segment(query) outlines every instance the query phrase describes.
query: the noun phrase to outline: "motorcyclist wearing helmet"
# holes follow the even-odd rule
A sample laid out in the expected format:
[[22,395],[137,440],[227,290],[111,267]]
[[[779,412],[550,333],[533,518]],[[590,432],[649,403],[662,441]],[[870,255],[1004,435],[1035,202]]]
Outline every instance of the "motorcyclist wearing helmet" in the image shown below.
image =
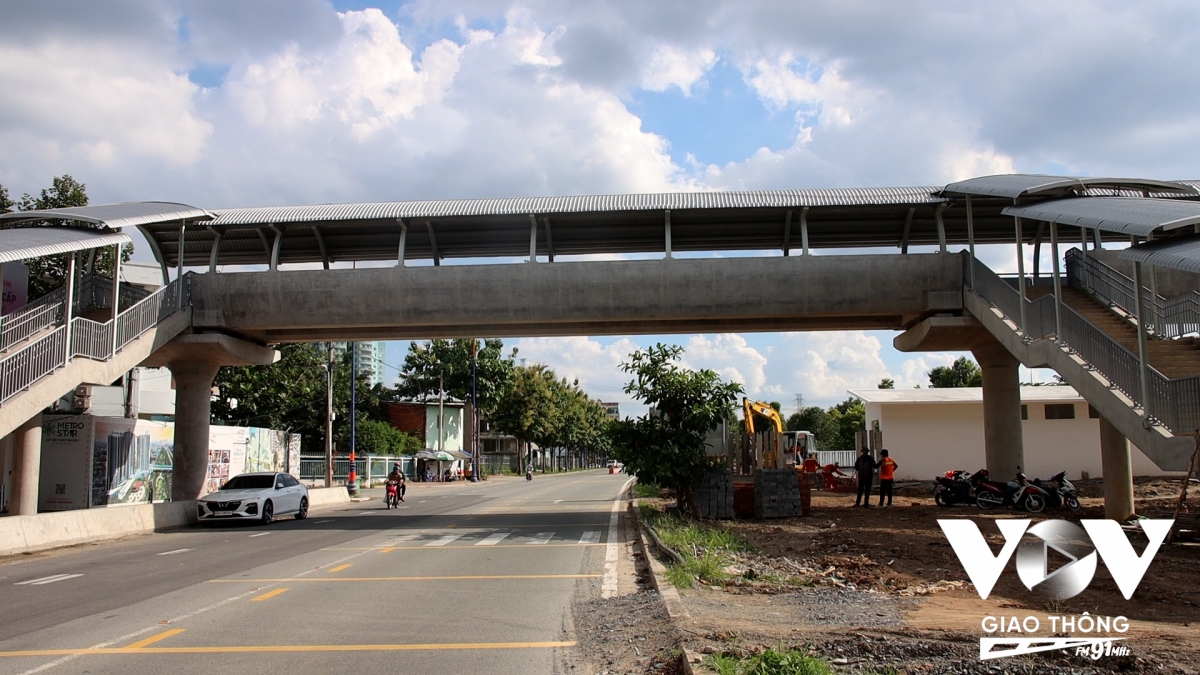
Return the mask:
[[406,478],[401,469],[400,463],[396,463],[388,475],[386,479],[389,482],[394,482],[398,485],[399,500],[404,502],[404,496],[406,489]]

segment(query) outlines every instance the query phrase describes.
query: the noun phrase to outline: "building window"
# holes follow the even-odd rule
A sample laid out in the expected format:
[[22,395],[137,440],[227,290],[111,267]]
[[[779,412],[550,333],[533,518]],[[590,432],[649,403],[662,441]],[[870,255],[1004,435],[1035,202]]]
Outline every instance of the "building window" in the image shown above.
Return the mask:
[[1021,420],[1028,420],[1028,406],[1022,403],[1021,408]]
[[1049,420],[1056,419],[1075,419],[1075,404],[1047,404],[1045,407],[1045,419]]
[[1091,405],[1089,403],[1088,408],[1088,415],[1090,419],[1099,419],[1100,415],[1098,411]]

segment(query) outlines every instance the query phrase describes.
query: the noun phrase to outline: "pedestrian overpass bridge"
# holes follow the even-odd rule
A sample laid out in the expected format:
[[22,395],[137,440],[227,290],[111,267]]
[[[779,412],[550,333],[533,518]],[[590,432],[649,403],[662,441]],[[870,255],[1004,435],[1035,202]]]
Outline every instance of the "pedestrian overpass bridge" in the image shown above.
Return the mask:
[[[1100,413],[1108,503],[1116,517],[1132,511],[1127,438],[1165,470],[1186,469],[1200,418],[1200,351],[1191,337],[1200,327],[1196,288],[1200,183],[1010,175],[972,179],[944,187],[640,195],[441,201],[215,210],[148,202],[0,215],[0,223],[34,240],[0,242],[5,261],[61,252],[87,261],[57,297],[46,297],[0,323],[0,435],[18,434],[18,512],[36,501],[40,411],[81,382],[107,384],[138,363],[171,367],[177,387],[174,499],[196,498],[206,471],[210,388],[218,366],[271,363],[280,342],[451,337],[586,335],[693,332],[888,329],[900,332],[894,344],[903,351],[972,351],[984,371],[985,433],[989,469],[1003,476],[1022,462],[1018,365],[1053,368]],[[93,271],[88,251],[126,241],[121,229],[140,228],[163,269],[164,287],[148,298],[132,298]],[[1016,279],[1002,279],[974,257],[977,244],[1017,245],[1022,270]],[[90,223],[101,231],[48,246],[36,237],[64,229],[29,227],[53,219]],[[1048,243],[1054,274],[1024,273],[1024,250],[1039,258]],[[1159,279],[1190,291],[1167,299],[1154,291]],[[1118,255],[1102,246],[1115,241],[1139,243]],[[1132,260],[1133,279],[1119,271]]]

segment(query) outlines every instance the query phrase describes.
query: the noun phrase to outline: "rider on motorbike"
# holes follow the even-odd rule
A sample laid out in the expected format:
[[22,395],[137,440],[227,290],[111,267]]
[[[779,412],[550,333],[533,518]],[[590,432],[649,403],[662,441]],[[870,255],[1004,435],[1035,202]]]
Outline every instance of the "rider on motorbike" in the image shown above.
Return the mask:
[[404,474],[401,470],[400,464],[396,463],[386,478],[387,482],[396,484],[400,502],[404,501],[404,496],[406,489],[406,479]]

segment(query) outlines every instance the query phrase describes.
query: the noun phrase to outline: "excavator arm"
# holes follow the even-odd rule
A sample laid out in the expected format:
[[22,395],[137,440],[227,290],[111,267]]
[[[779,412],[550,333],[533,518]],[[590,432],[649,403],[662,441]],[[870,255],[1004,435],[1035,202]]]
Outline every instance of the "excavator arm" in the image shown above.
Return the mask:
[[755,415],[761,416],[771,421],[777,434],[783,434],[783,421],[779,413],[771,405],[744,398],[743,401],[745,426],[747,432],[752,434],[756,432],[754,423]]

